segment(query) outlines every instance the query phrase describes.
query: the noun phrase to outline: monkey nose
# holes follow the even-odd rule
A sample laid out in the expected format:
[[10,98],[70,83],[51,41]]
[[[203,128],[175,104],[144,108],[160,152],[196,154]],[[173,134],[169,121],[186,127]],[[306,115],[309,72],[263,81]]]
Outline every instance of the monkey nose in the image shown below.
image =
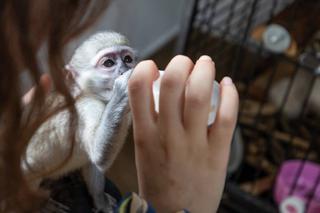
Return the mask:
[[130,70],[127,68],[123,68],[122,70],[121,68],[120,75],[122,75],[128,71]]

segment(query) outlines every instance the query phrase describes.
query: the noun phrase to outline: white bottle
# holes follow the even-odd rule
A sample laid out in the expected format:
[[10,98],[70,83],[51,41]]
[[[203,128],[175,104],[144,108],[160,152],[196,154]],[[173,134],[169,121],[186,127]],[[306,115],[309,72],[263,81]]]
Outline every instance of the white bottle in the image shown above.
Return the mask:
[[[208,120],[208,125],[211,125],[215,120],[216,114],[220,99],[220,88],[219,84],[215,81],[213,83],[213,88],[211,102],[211,107]],[[160,85],[161,79],[164,73],[164,71],[160,70],[160,75],[158,79],[153,83],[153,92],[155,107],[156,112],[159,112],[159,101]]]

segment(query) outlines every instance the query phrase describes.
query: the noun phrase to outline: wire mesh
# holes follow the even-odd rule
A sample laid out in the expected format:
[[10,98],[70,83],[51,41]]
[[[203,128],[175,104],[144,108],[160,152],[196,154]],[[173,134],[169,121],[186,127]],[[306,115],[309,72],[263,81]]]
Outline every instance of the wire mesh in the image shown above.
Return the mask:
[[[241,134],[241,140],[237,137],[232,143],[242,143],[244,147],[244,154],[240,165],[236,170],[229,174],[224,197],[220,210],[222,213],[226,209],[232,212],[277,212],[290,197],[299,197],[304,212],[320,212],[320,142],[319,138],[320,126],[320,82],[318,76],[320,72],[320,1],[307,0],[199,0],[193,2],[193,8],[186,12],[188,18],[183,30],[177,51],[185,54],[195,60],[201,55],[206,54],[212,56],[216,65],[218,81],[227,74],[233,78],[240,94],[240,108],[237,132]],[[295,165],[289,175],[282,177],[282,173],[289,164]],[[308,175],[307,170],[312,167],[313,175]],[[282,50],[274,50],[283,46]],[[281,178],[285,178],[284,182],[280,182]]]

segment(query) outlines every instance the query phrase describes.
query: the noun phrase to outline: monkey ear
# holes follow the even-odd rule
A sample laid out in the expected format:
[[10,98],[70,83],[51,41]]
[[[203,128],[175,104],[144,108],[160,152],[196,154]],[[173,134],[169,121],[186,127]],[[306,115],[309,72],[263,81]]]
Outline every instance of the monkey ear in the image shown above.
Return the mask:
[[73,78],[71,79],[76,79],[78,75],[78,73],[71,65],[67,64],[66,66],[65,64],[65,69],[67,72],[66,76],[67,78],[68,79]]

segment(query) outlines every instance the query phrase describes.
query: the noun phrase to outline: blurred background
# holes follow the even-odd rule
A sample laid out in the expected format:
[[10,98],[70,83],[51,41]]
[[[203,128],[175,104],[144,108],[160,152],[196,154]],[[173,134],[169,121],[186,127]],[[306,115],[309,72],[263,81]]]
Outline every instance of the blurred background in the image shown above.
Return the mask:
[[101,17],[99,22],[88,31],[75,42],[71,45],[71,49],[83,41],[89,35],[100,30],[112,30],[123,34],[127,36],[131,44],[138,52],[140,58],[146,58],[158,51],[162,46],[166,44],[179,34],[180,26],[180,20],[182,18],[182,13],[186,4],[188,3],[187,0],[160,0],[162,1],[154,0],[132,0],[129,2],[126,0],[116,0],[111,2],[105,14]]
[[320,177],[319,157],[320,151],[319,134],[320,86],[318,76],[320,69],[320,2],[308,0],[230,0],[226,1],[218,0],[200,0],[192,2],[189,9],[185,11],[184,16],[187,20],[177,38],[176,52],[184,53],[194,59],[198,58],[202,54],[207,54],[213,57],[217,65],[218,79],[225,75],[231,75],[235,81],[240,94],[241,103],[237,128],[235,133],[228,171],[229,175],[223,200],[219,212],[320,212],[320,189],[319,185]]

